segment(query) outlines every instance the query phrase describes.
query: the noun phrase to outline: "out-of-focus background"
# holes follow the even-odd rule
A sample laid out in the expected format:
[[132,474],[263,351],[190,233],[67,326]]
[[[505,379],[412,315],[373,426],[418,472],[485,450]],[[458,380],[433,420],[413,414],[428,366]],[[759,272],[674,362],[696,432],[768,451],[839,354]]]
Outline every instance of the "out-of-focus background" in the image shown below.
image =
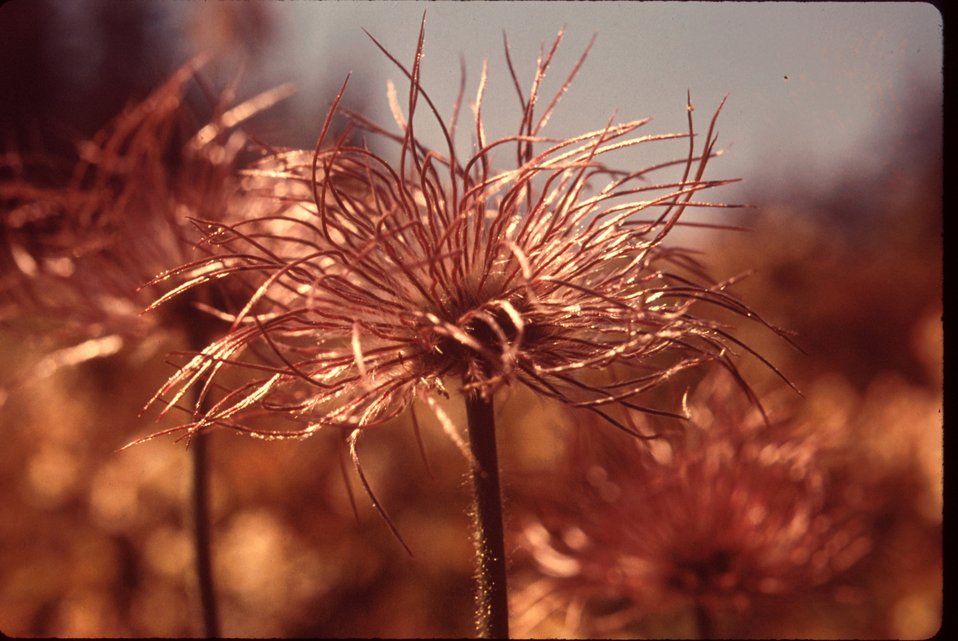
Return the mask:
[[[403,76],[364,34],[366,29],[402,62],[411,62],[423,10],[427,12],[422,83],[442,112],[451,112],[464,64],[468,102],[485,59],[490,66],[484,113],[490,137],[513,133],[520,108],[503,56],[504,33],[522,83],[529,83],[536,56],[564,25],[566,32],[544,94],[557,88],[595,32],[599,38],[544,133],[560,137],[603,127],[612,115],[623,121],[652,115],[654,132],[685,131],[685,93],[690,90],[700,128],[726,94],[718,144],[727,152],[711,164],[712,177],[745,178],[714,197],[755,207],[720,219],[748,225],[749,232],[697,232],[680,238],[707,252],[702,258],[721,278],[754,270],[734,291],[772,322],[795,332],[803,355],[766,331],[745,327],[741,335],[785,373],[805,395],[796,405],[804,418],[842,437],[857,463],[841,468],[886,497],[873,509],[872,551],[847,578],[842,600],[796,596],[771,614],[759,612],[724,622],[731,636],[924,637],[935,632],[941,617],[942,192],[942,16],[930,5],[919,3],[702,3],[134,2],[18,0],[0,6],[0,152],[54,152],[92,135],[124,106],[141,98],[198,51],[214,54],[203,75],[213,87],[238,80],[241,97],[290,81],[299,92],[261,121],[257,135],[273,145],[312,147],[331,99],[351,71],[345,105],[390,124],[385,81],[402,86]],[[12,388],[9,384],[41,357],[44,346],[15,321],[0,327],[0,402],[0,632],[20,636],[186,636],[200,634],[188,525],[188,455],[183,444],[160,439],[117,453],[118,447],[158,427],[141,408],[171,370],[162,357],[146,359],[131,349]],[[216,567],[227,636],[461,636],[471,634],[471,570],[466,463],[432,423],[423,419],[427,469],[407,420],[374,431],[361,445],[366,473],[416,555],[408,558],[357,487],[355,516],[343,480],[341,434],[322,434],[306,442],[266,443],[220,433],[212,439]],[[564,435],[581,420],[519,393],[503,400],[499,419],[504,481],[516,513],[524,508],[520,485],[531,475],[559,474]],[[751,360],[742,366],[759,392],[777,394],[782,382]],[[560,618],[525,633],[568,637]],[[686,629],[665,619],[643,633],[671,636]],[[517,590],[535,570],[516,563]]]

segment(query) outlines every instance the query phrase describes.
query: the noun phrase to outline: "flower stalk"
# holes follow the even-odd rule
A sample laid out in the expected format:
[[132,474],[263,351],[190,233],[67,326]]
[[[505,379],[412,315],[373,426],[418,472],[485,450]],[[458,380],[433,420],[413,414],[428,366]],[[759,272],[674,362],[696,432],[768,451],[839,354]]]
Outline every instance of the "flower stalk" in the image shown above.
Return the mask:
[[212,548],[210,494],[210,466],[208,442],[211,435],[207,433],[197,433],[191,440],[193,515],[195,558],[195,567],[199,590],[204,630],[204,635],[208,638],[219,638],[221,633],[212,563]]
[[508,613],[506,565],[501,497],[493,406],[492,401],[475,394],[466,397],[466,406],[470,449],[474,459],[472,474],[475,501],[474,506],[477,586],[476,591],[476,620],[477,632],[480,638],[508,638]]
[[703,640],[707,640],[716,638],[714,632],[714,627],[712,619],[712,615],[707,604],[700,599],[696,599],[695,608],[695,618],[697,638]]

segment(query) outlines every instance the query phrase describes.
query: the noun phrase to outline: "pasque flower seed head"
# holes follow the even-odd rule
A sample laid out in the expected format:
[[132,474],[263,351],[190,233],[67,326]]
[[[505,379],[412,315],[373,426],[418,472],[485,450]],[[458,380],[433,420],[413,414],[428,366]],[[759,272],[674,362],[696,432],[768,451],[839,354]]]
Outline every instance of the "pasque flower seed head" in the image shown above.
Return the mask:
[[[715,156],[715,114],[704,136],[695,133],[690,102],[687,133],[641,134],[649,119],[601,126],[593,131],[562,139],[547,138],[541,131],[584,60],[585,54],[540,114],[541,87],[562,34],[539,59],[530,91],[518,93],[522,114],[515,134],[489,140],[481,111],[488,97],[484,66],[472,106],[472,149],[465,155],[458,146],[456,128],[463,92],[446,122],[421,83],[422,33],[409,69],[376,43],[409,80],[409,90],[403,106],[391,84],[389,95],[398,133],[349,112],[347,131],[334,139],[331,132],[342,91],[332,106],[314,151],[279,151],[246,172],[248,197],[274,202],[268,215],[213,223],[207,241],[214,254],[174,271],[187,282],[158,301],[163,303],[185,289],[213,279],[238,278],[253,292],[244,308],[230,317],[233,328],[180,368],[158,394],[172,408],[193,384],[216,399],[180,429],[233,428],[266,438],[306,436],[331,425],[356,430],[383,423],[422,398],[449,424],[435,398],[454,384],[465,394],[489,398],[503,386],[521,384],[548,398],[598,414],[623,430],[633,429],[615,413],[620,409],[658,410],[641,405],[641,394],[682,370],[715,360],[734,370],[728,346],[736,343],[723,326],[698,313],[708,302],[755,317],[720,284],[706,282],[692,253],[663,243],[690,207],[728,207],[699,199],[700,192],[731,182],[703,178],[707,163]],[[639,169],[619,170],[606,163],[619,150],[671,143],[683,145],[660,163]],[[431,150],[416,134],[423,110],[430,114],[446,144]],[[608,385],[599,380],[614,365],[630,374]],[[368,140],[397,146],[395,155],[373,150]],[[515,88],[520,86],[506,47]],[[363,142],[349,142],[359,132]]]

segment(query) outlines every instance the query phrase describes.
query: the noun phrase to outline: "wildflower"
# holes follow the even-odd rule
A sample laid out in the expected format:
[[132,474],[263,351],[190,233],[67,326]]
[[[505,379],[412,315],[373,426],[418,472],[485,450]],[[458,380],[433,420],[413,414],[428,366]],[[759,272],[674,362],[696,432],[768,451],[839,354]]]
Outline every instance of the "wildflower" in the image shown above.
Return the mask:
[[[364,428],[384,423],[421,398],[442,415],[431,395],[447,396],[447,381],[459,381],[461,392],[488,400],[503,386],[522,383],[542,395],[598,414],[622,429],[635,431],[614,416],[611,407],[646,410],[635,399],[680,370],[717,359],[731,366],[728,345],[734,343],[722,325],[696,314],[703,301],[755,316],[724,291],[726,283],[696,284],[702,270],[690,251],[662,245],[687,207],[727,207],[692,199],[697,192],[732,181],[702,179],[706,163],[715,155],[714,117],[701,151],[694,150],[694,130],[680,134],[633,135],[648,119],[608,126],[573,138],[553,141],[540,133],[579,65],[538,118],[539,89],[561,35],[539,63],[531,91],[521,99],[523,114],[517,134],[488,142],[481,115],[486,77],[484,69],[474,105],[474,154],[463,159],[455,146],[456,120],[444,123],[419,81],[422,40],[411,71],[395,62],[410,77],[409,116],[402,115],[394,90],[389,95],[401,133],[394,134],[353,113],[350,126],[399,145],[398,163],[368,149],[326,140],[336,103],[327,118],[315,153],[288,151],[267,158],[245,173],[250,196],[277,198],[276,212],[238,221],[209,222],[207,242],[215,253],[168,273],[185,277],[187,283],[160,298],[157,307],[195,285],[231,276],[259,286],[241,311],[231,315],[232,329],[181,368],[158,395],[176,400],[205,375],[240,369],[258,373],[253,380],[222,392],[214,408],[183,429],[197,430],[217,424],[268,438],[305,437],[324,427]],[[683,138],[689,141],[687,154],[648,168],[627,172],[605,166],[602,158],[624,148]],[[425,101],[448,142],[445,151],[430,150],[415,136],[414,115]],[[590,377],[622,364],[636,375],[609,388]],[[493,172],[493,157],[509,144],[516,149],[516,168]],[[290,423],[290,429],[260,429],[247,420],[262,413],[274,424]],[[664,170],[677,167],[680,176],[655,180]]]
[[[77,159],[28,157],[10,152],[4,160],[5,179],[0,182],[2,257],[5,265],[2,286],[6,316],[52,321],[61,349],[52,351],[37,374],[119,351],[126,343],[154,349],[162,335],[179,332],[193,337],[191,343],[205,342],[203,316],[194,313],[191,303],[164,315],[145,315],[141,312],[160,294],[146,284],[158,273],[188,260],[195,251],[190,235],[191,217],[222,218],[235,192],[235,169],[239,157],[250,150],[249,137],[238,125],[289,94],[289,88],[283,86],[231,107],[225,94],[210,122],[200,127],[185,103],[187,89],[203,61],[199,59],[182,67],[144,100],[124,110],[90,140],[77,144]],[[194,301],[210,298],[209,291]]]
[[[30,317],[52,325],[54,348],[14,383],[19,387],[62,368],[119,352],[124,346],[133,345],[142,353],[153,353],[166,339],[179,337],[195,350],[209,340],[220,320],[201,311],[230,297],[219,285],[196,289],[159,315],[141,314],[160,293],[148,284],[156,274],[188,260],[195,250],[188,233],[191,218],[219,219],[239,204],[235,204],[235,168],[250,151],[249,136],[239,125],[290,94],[290,87],[279,87],[232,107],[230,95],[223,95],[211,120],[200,127],[186,105],[186,93],[202,61],[197,60],[180,68],[147,98],[122,112],[90,140],[78,144],[76,162],[45,158],[34,160],[9,153],[5,165],[8,178],[0,182],[0,202],[3,218],[0,227],[0,258],[5,266],[0,291],[6,299],[0,309],[14,318]],[[205,443],[198,441],[193,449],[197,557],[207,636],[217,636],[207,524],[206,466]],[[0,386],[0,405],[8,393]],[[64,163],[70,178],[62,178]]]
[[[375,505],[396,531],[364,479],[355,446],[361,432],[399,416],[418,400],[426,403],[473,464],[481,520],[485,509],[498,510],[499,497],[492,400],[499,389],[521,383],[543,396],[599,415],[621,429],[642,437],[616,413],[632,410],[671,413],[640,404],[639,396],[683,370],[714,360],[734,370],[728,347],[735,342],[721,325],[697,313],[705,302],[753,315],[725,291],[727,283],[701,283],[703,271],[690,252],[662,244],[688,207],[726,207],[697,199],[697,193],[732,181],[703,179],[707,162],[715,156],[715,114],[701,145],[696,142],[690,103],[687,133],[639,135],[649,119],[613,124],[567,139],[548,138],[541,132],[585,59],[585,53],[548,104],[539,91],[563,33],[539,59],[530,90],[523,94],[506,46],[506,56],[522,112],[516,133],[490,141],[482,116],[488,74],[484,65],[473,104],[472,151],[464,156],[456,142],[463,88],[447,122],[421,84],[422,30],[410,69],[373,41],[410,81],[404,109],[392,84],[388,94],[398,134],[352,112],[346,133],[331,141],[329,133],[346,85],[332,105],[313,152],[289,150],[264,159],[245,173],[249,197],[277,203],[269,215],[208,223],[210,255],[169,273],[185,280],[156,303],[160,306],[191,287],[228,277],[254,291],[241,311],[229,315],[232,329],[180,368],[156,395],[167,409],[177,405],[189,388],[200,387],[205,409],[177,429],[192,433],[219,426],[266,438],[299,438],[329,427],[346,430],[358,473]],[[636,170],[615,169],[606,162],[620,150],[682,140],[685,149],[659,164]],[[469,432],[468,446],[437,400],[455,385],[466,401]],[[431,150],[418,136],[422,109],[429,111],[446,145]],[[396,158],[346,141],[356,131],[397,147]],[[499,598],[504,610],[504,550],[481,550],[480,561],[500,563]],[[478,524],[481,539],[501,537],[501,516]],[[632,374],[611,384],[602,380],[610,368],[622,366]]]
[[[648,616],[689,609],[695,613],[701,638],[713,636],[716,617],[725,611],[745,612],[757,597],[800,594],[827,583],[859,561],[871,549],[865,514],[846,501],[846,484],[833,479],[825,461],[830,454],[815,431],[796,422],[766,423],[754,406],[743,406],[729,377],[710,376],[701,383],[690,402],[690,426],[656,448],[600,444],[585,451],[584,440],[573,446],[568,470],[569,488],[545,492],[538,499],[537,519],[526,520],[520,543],[541,578],[524,589],[516,602],[529,628],[556,612],[565,613],[567,625],[596,635],[618,632]],[[583,472],[578,464],[583,458],[602,461]]]

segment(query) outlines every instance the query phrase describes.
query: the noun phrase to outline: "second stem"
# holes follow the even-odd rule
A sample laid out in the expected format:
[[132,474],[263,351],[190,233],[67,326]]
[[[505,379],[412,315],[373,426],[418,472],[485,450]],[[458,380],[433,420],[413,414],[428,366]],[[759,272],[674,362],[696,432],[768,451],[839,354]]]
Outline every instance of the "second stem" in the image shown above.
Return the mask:
[[209,488],[210,479],[208,443],[209,433],[199,433],[194,436],[190,445],[192,453],[193,471],[193,510],[195,554],[196,568],[204,626],[204,633],[207,638],[219,638],[220,628],[212,565],[211,516]]

